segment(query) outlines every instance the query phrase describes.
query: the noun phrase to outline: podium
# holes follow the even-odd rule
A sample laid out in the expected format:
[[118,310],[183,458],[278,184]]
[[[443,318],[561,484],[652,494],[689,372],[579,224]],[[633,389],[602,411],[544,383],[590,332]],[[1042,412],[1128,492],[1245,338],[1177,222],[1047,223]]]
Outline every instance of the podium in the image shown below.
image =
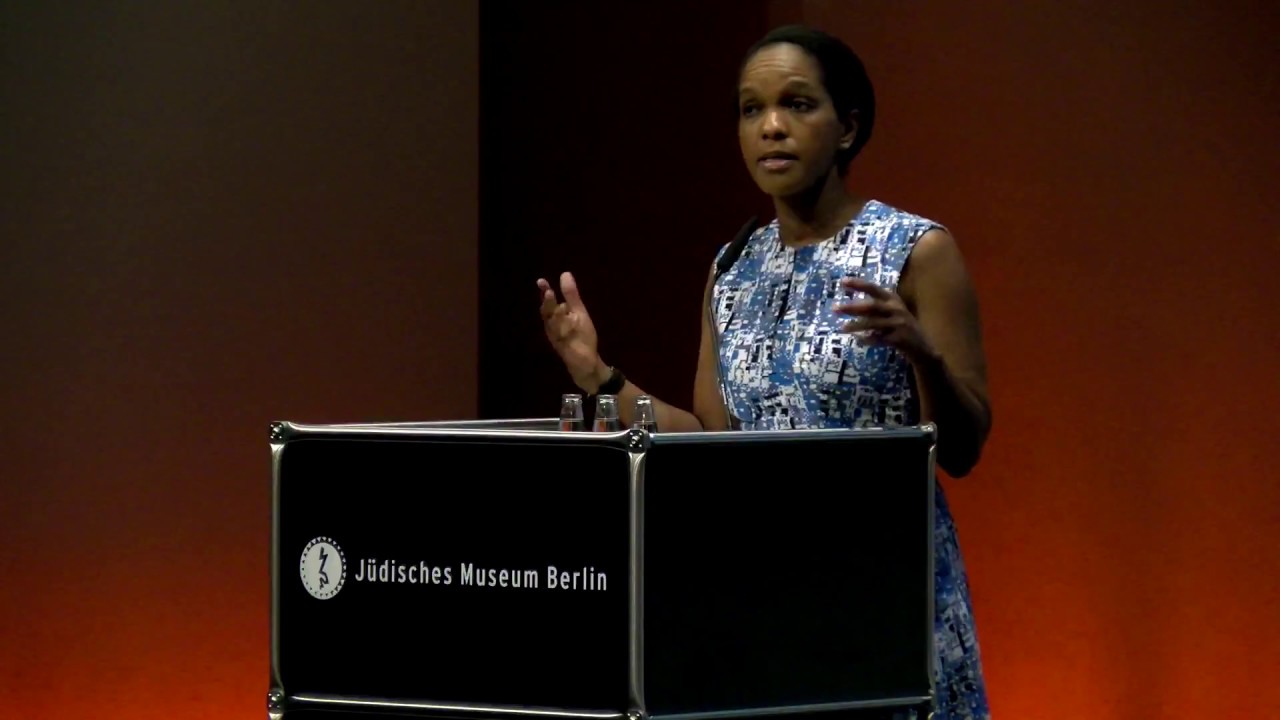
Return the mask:
[[894,429],[692,433],[560,432],[554,419],[351,425],[271,424],[272,490],[269,718],[397,716],[518,720],[692,720],[778,716],[929,717],[933,698],[933,539],[935,430],[930,426]]

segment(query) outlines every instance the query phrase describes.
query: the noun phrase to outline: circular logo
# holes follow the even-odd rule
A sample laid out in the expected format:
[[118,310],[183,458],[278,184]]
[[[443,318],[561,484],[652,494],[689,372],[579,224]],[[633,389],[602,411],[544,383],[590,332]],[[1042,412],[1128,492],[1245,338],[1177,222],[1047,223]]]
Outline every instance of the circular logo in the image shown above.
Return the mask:
[[333,539],[326,537],[317,537],[309,542],[303,550],[300,565],[300,573],[303,585],[311,596],[322,600],[334,597],[341,589],[345,581],[345,558],[340,548]]

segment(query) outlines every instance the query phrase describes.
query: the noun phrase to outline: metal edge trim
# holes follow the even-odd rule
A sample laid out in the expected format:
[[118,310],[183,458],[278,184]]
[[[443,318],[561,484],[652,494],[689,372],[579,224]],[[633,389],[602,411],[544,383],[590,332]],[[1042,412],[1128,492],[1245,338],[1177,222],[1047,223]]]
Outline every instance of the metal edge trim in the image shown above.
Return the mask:
[[[283,422],[277,423],[285,440],[319,437],[335,439],[364,439],[427,438],[469,441],[504,440],[554,440],[594,445],[626,445],[631,431],[566,433],[561,431],[485,428],[444,423],[430,426],[419,424],[381,424],[316,425]],[[667,432],[655,434],[650,441],[659,444],[722,442],[763,442],[804,439],[920,438],[934,435],[933,425],[881,428],[781,430],[741,432]],[[547,422],[540,419],[532,422],[540,423]]]
[[925,426],[930,432],[928,453],[927,506],[929,549],[927,560],[927,599],[926,668],[930,691],[930,703],[935,702],[937,697],[935,656],[936,652],[935,621],[936,615],[936,531],[937,514],[936,501],[937,484],[936,469],[937,441],[936,425],[930,424]]
[[283,702],[284,690],[280,673],[279,610],[280,600],[280,515],[281,463],[283,450],[287,441],[279,439],[271,441],[271,509],[269,550],[270,600],[269,616],[270,670],[270,686],[268,696],[268,705],[278,705]]
[[645,455],[644,449],[630,453],[630,499],[629,528],[630,532],[629,585],[629,655],[630,675],[629,680],[630,710],[642,716],[647,715],[644,691],[644,626],[643,615],[644,597],[643,593],[644,497]]
[[933,702],[933,698],[926,696],[908,696],[897,698],[785,706],[751,708],[732,710],[663,714],[652,714],[648,720],[705,720],[752,717],[793,714],[805,714],[847,710],[868,709],[890,707],[909,707]]
[[328,707],[419,710],[488,716],[549,717],[601,720],[616,720],[627,717],[625,712],[604,710],[574,710],[554,708],[476,704],[449,703],[426,700],[397,700],[378,698],[307,693],[290,697],[291,704],[297,707],[309,705]]
[[289,439],[299,439],[321,437],[332,439],[432,439],[480,442],[498,440],[514,441],[537,440],[553,440],[569,443],[588,445],[625,446],[629,438],[629,429],[612,432],[574,432],[501,429],[472,429],[453,426],[421,427],[351,425],[310,425],[286,423],[290,430]]
[[549,417],[547,418],[476,419],[468,420],[411,421],[389,422],[360,422],[331,424],[327,427],[384,429],[382,428],[421,428],[425,429],[472,428],[486,428],[519,430],[524,427],[544,426],[548,425],[555,426],[559,423],[559,418]]
[[654,444],[673,444],[703,442],[769,442],[781,440],[812,439],[832,440],[845,439],[922,438],[931,434],[930,426],[909,426],[905,427],[885,428],[876,427],[849,429],[844,428],[789,430],[760,430],[740,432],[673,432],[656,434],[653,440]]

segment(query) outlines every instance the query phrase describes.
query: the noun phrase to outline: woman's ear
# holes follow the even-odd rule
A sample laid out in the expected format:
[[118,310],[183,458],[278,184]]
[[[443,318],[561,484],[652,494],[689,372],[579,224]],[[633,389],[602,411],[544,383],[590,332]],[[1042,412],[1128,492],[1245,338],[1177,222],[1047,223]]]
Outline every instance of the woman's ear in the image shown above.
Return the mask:
[[848,150],[853,144],[856,138],[858,129],[858,110],[855,109],[850,111],[846,117],[842,120],[844,131],[841,136],[838,144],[841,150]]

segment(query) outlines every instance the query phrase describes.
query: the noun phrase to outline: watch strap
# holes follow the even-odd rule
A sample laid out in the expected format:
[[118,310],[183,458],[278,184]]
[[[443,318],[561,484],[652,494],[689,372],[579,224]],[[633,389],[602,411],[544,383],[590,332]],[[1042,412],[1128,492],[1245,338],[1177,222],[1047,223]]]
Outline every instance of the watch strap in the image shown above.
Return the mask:
[[609,379],[607,380],[598,387],[594,395],[616,395],[620,393],[625,385],[626,379],[623,373],[617,367],[611,367],[611,373]]

